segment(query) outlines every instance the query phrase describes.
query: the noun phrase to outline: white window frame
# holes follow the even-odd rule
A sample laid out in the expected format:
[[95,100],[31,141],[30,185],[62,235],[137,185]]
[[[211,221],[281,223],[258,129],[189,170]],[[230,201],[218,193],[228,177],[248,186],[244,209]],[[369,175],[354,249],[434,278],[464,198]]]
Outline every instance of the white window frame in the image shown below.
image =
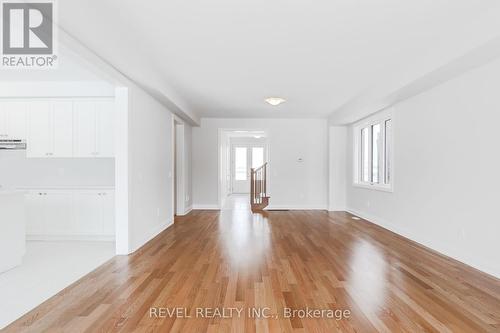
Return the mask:
[[[394,192],[394,118],[392,113],[388,111],[384,111],[358,122],[353,125],[353,133],[354,151],[353,155],[354,159],[353,164],[353,186],[363,188],[389,192]],[[368,144],[370,148],[368,161],[369,165],[370,179],[372,176],[372,125],[381,124],[381,144],[379,147],[380,154],[379,161],[379,177],[382,181],[378,183],[363,181],[362,174],[362,155],[361,130],[367,127],[369,128],[368,135],[369,137]],[[391,124],[392,130],[389,144],[390,148],[390,155],[386,160],[386,147],[385,143],[386,139],[386,121],[391,119]],[[389,184],[385,183],[386,175],[386,164],[389,160],[390,168],[390,179]]]

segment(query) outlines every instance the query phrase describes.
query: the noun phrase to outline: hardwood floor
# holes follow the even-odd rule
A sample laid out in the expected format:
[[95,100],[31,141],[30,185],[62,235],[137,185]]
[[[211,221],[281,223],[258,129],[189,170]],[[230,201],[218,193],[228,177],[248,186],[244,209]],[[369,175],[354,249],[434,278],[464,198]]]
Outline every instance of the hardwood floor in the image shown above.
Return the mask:
[[[194,211],[187,216],[177,219],[175,224],[130,257],[118,256],[38,307],[6,328],[4,332],[105,332],[109,331],[138,332],[392,332],[500,332],[500,281],[496,279],[422,247],[417,244],[367,222],[353,220],[349,214],[320,211],[283,211],[269,212],[264,215],[252,214],[243,202],[236,198],[234,209],[219,211]],[[290,310],[317,309],[324,318],[302,318],[305,313],[289,318]],[[216,308],[223,310],[229,318],[201,318]],[[248,315],[248,308],[256,308],[272,318],[257,318]],[[177,316],[169,317],[167,312],[179,307]],[[181,318],[189,314],[192,318]]]

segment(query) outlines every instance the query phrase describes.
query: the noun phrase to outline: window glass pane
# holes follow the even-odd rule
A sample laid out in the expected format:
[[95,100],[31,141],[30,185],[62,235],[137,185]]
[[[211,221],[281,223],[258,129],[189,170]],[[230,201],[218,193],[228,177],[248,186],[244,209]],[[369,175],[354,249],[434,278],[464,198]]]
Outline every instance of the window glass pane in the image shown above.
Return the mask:
[[365,182],[369,182],[370,181],[369,164],[369,128],[363,128],[361,131],[361,181]]
[[372,125],[372,176],[372,183],[379,183],[380,161],[381,153],[380,149],[381,139],[381,124]]
[[240,180],[244,181],[247,180],[247,148],[245,147],[236,147],[235,150],[235,180]]
[[257,168],[261,167],[264,163],[264,148],[262,147],[253,147],[252,150],[252,168]]
[[389,119],[385,121],[385,174],[384,180],[385,184],[390,184],[391,182],[391,159],[392,149],[391,145],[392,141],[392,123],[391,119]]

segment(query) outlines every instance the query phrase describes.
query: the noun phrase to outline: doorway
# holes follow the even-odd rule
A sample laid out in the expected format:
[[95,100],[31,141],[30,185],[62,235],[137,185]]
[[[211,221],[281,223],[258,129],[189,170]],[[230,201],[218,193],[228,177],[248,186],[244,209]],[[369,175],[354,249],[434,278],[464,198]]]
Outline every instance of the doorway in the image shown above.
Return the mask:
[[265,162],[266,159],[265,144],[243,144],[233,144],[231,148],[231,183],[232,193],[239,194],[246,194],[250,192],[251,169],[255,169],[261,167]]
[[[232,194],[247,196],[249,201],[251,172],[251,168],[257,168],[270,161],[270,152],[267,131],[263,129],[219,129],[218,144],[219,149],[218,162],[218,174],[219,178],[218,183],[218,205],[213,208],[222,209],[226,201]],[[272,188],[269,183],[268,189]]]

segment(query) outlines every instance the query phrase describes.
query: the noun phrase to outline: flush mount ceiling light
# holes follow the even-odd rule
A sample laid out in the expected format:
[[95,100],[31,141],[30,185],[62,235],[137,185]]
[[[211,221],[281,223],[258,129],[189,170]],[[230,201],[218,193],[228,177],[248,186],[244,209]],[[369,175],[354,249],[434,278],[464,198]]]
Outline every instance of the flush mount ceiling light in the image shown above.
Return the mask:
[[269,97],[264,100],[269,104],[273,106],[277,106],[285,102],[286,100],[284,98],[278,97]]

